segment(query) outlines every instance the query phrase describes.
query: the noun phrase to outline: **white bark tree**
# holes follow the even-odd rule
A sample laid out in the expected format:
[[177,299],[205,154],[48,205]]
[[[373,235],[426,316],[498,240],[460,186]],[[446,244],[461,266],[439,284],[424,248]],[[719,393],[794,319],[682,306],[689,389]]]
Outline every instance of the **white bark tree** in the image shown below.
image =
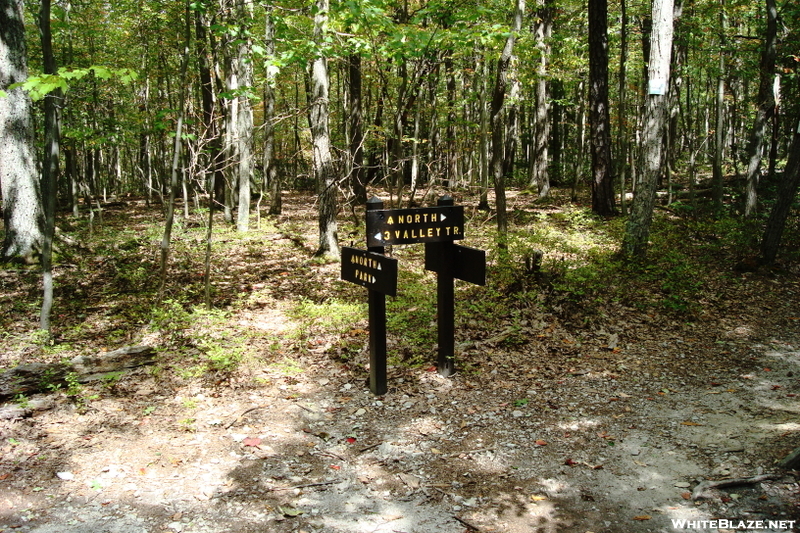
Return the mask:
[[338,242],[336,217],[338,208],[336,180],[330,146],[329,115],[329,80],[327,60],[322,49],[330,5],[329,0],[317,0],[314,22],[314,40],[318,48],[316,56],[311,65],[311,97],[309,117],[313,148],[313,162],[319,197],[319,246],[316,255],[338,258],[340,253]]
[[2,193],[5,237],[2,248],[2,258],[15,259],[31,263],[36,261],[36,256],[40,253],[43,240],[44,222],[33,135],[32,106],[29,96],[20,88],[9,90],[9,85],[25,81],[28,77],[22,0],[0,0],[0,89],[5,95],[0,94],[0,186]]
[[644,120],[640,165],[640,180],[632,206],[622,246],[622,255],[628,258],[642,258],[646,253],[655,201],[658,178],[664,162],[664,128],[667,116],[668,95],[674,20],[674,0],[653,0],[652,17],[653,24],[648,72],[648,92]]

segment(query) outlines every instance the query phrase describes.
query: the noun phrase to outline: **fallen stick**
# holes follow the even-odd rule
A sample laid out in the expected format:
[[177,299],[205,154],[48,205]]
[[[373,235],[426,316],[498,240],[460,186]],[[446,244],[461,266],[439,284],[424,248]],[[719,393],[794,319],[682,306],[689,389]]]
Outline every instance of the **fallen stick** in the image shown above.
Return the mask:
[[363,453],[372,449],[376,448],[382,444],[382,442],[380,442],[375,444],[374,444],[358,450],[358,454]]
[[273,492],[313,487],[324,486],[339,483],[342,481],[338,479],[336,480],[305,484],[287,487],[277,487],[268,489],[269,492]]
[[253,407],[247,409],[235,418],[235,419],[225,426],[225,429],[229,429],[231,427],[235,424],[241,422],[244,416],[248,414],[253,411],[263,408],[268,407],[268,405],[261,405]]
[[722,488],[734,486],[754,484],[769,480],[773,480],[779,478],[780,474],[764,474],[748,478],[742,478],[726,479],[714,481],[704,481],[697,485],[693,491],[692,496],[692,500],[700,499],[705,491],[714,488]]
[[482,529],[466,520],[459,517],[453,514],[453,518],[459,522],[470,530],[479,532],[483,531]]

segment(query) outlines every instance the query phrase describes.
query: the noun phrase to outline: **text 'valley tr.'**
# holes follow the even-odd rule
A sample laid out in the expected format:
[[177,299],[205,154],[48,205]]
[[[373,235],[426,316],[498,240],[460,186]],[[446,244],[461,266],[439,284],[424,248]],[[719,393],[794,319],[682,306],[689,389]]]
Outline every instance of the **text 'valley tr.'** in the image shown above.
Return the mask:
[[366,220],[367,250],[343,247],[341,262],[341,279],[368,288],[370,347],[370,389],[376,396],[387,393],[386,362],[386,324],[385,295],[396,296],[397,282],[397,260],[385,256],[385,246],[403,244],[425,243],[425,269],[437,272],[438,349],[437,366],[442,377],[454,374],[454,279],[460,279],[474,284],[485,285],[486,268],[485,251],[457,245],[453,242],[464,238],[464,206],[455,206],[451,197],[445,195],[439,199],[436,207],[383,210],[383,201],[374,197],[367,202]]

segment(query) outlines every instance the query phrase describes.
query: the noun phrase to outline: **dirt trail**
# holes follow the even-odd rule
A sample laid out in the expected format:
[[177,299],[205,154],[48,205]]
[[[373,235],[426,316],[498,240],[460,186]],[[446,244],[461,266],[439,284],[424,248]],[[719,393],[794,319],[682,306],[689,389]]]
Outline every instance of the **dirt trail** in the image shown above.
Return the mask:
[[[238,389],[203,388],[195,383],[165,391],[142,370],[117,383],[117,395],[94,402],[82,415],[60,396],[50,396],[55,406],[29,419],[2,422],[0,530],[42,533],[261,532],[508,532],[669,532],[677,519],[798,520],[798,484],[794,475],[775,471],[772,464],[796,444],[800,403],[800,342],[779,339],[752,345],[746,366],[708,374],[680,341],[662,346],[664,358],[681,363],[657,375],[633,368],[640,354],[633,347],[610,368],[587,368],[552,379],[518,378],[498,359],[494,371],[445,379],[433,372],[392,369],[392,390],[384,397],[375,399],[351,373],[319,360],[299,361],[309,370],[289,377],[275,370],[263,386]],[[711,491],[693,501],[692,488],[706,479],[742,478],[777,472],[776,480]]]

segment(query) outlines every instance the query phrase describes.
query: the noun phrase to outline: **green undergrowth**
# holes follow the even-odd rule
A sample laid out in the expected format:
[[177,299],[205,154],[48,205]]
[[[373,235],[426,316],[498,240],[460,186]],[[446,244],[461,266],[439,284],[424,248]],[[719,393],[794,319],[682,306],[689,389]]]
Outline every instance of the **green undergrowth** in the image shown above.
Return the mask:
[[[42,354],[53,359],[74,355],[73,347],[102,345],[109,349],[140,342],[144,336],[155,336],[162,356],[157,368],[174,370],[181,377],[190,379],[276,365],[291,373],[302,371],[301,354],[322,353],[347,364],[361,364],[368,341],[366,293],[361,289],[341,290],[334,270],[311,261],[311,252],[294,242],[313,232],[302,218],[285,223],[262,217],[261,228],[243,235],[223,224],[215,225],[211,265],[213,310],[205,308],[203,283],[205,228],[198,218],[179,222],[173,233],[166,300],[158,304],[158,252],[164,220],[155,211],[142,210],[132,217],[106,212],[105,223],[95,225],[90,236],[85,219],[77,221],[64,232],[86,245],[84,250],[64,250],[69,262],[57,284],[57,344],[38,347]],[[503,331],[502,345],[509,348],[523,345],[547,313],[578,319],[603,316],[611,303],[692,322],[711,310],[716,292],[741,281],[735,266],[756,256],[764,218],[746,221],[739,217],[695,218],[681,206],[655,212],[646,261],[625,263],[616,254],[626,226],[624,217],[605,219],[594,216],[587,208],[565,203],[540,205],[532,201],[513,212],[505,248],[498,247],[494,219],[481,212],[468,221],[464,245],[487,250],[487,286],[456,282],[456,343],[491,338]],[[408,245],[392,252],[400,261],[397,297],[387,297],[387,328],[393,365],[430,365],[437,341],[436,276],[424,270],[423,245]],[[262,306],[279,307],[287,326],[278,333],[249,327],[241,316]],[[800,249],[800,217],[791,216],[784,235],[783,261],[795,261]],[[8,300],[7,309],[31,317],[37,311],[33,295]],[[29,337],[8,331],[5,346],[12,346],[11,340]],[[269,237],[276,233],[291,235],[293,239]],[[362,230],[348,222],[342,227]]]

